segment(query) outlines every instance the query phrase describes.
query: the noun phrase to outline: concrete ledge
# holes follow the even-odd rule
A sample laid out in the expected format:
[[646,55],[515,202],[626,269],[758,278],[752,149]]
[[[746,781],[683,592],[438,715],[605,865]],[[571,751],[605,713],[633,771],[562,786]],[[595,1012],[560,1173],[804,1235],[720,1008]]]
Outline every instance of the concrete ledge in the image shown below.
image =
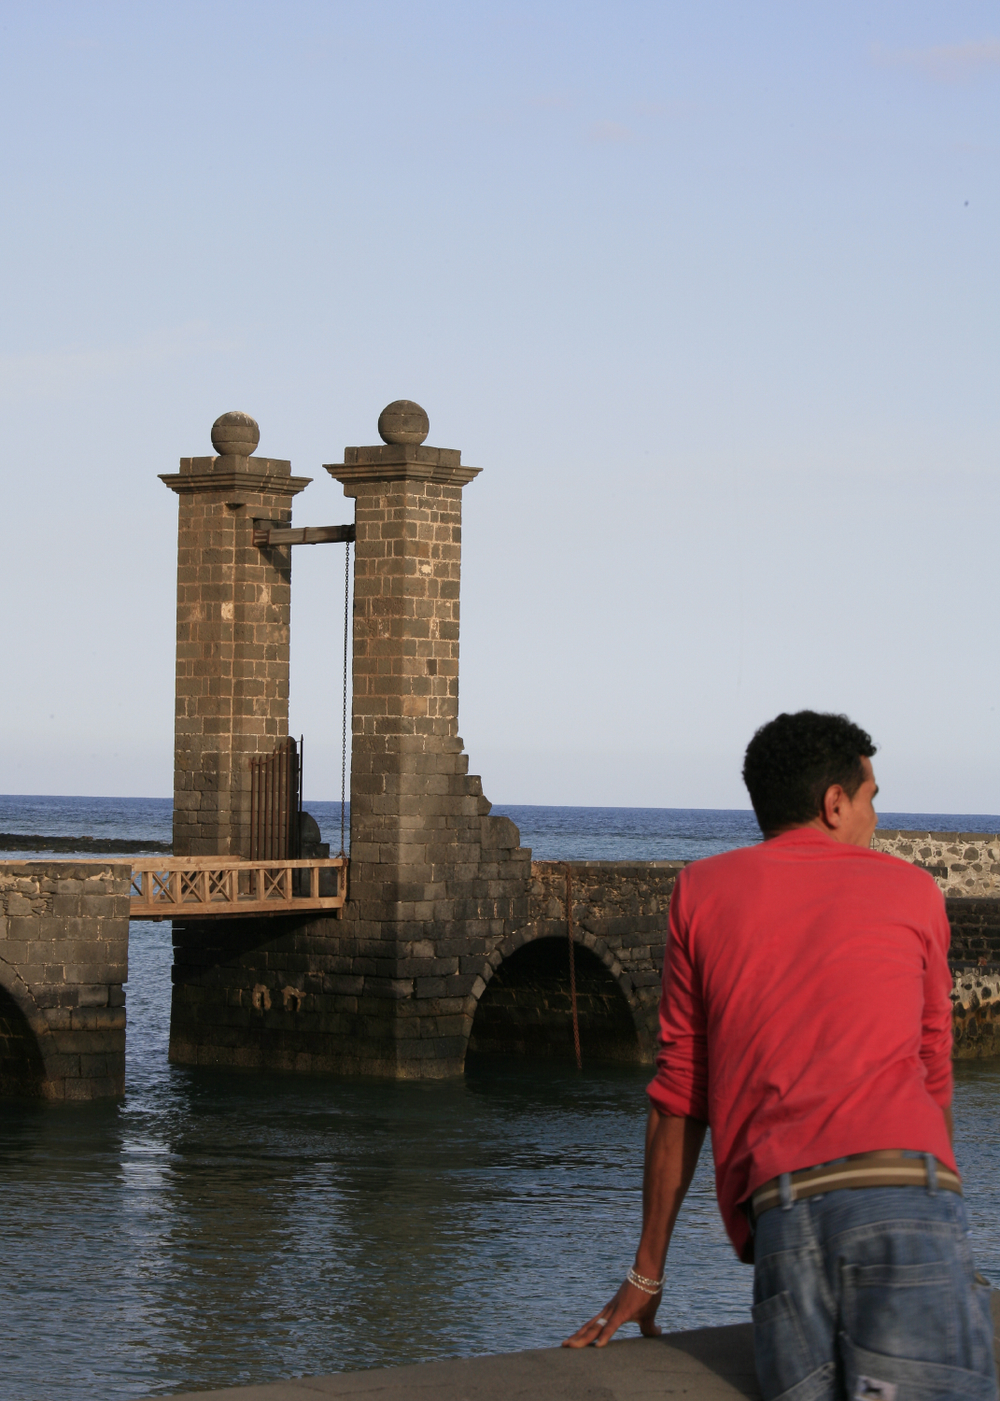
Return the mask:
[[[654,1340],[632,1338],[610,1344],[605,1350],[553,1348],[478,1358],[443,1360],[395,1368],[351,1372],[174,1396],[171,1401],[189,1401],[214,1396],[229,1401],[308,1401],[320,1397],[368,1397],[383,1401],[408,1401],[425,1396],[430,1401],[602,1401],[661,1401],[662,1397],[683,1396],[689,1401],[728,1401],[741,1397],[759,1401],[760,1393],[754,1368],[752,1328],[750,1323],[673,1333]],[[1000,1365],[1000,1289],[991,1293],[995,1354]]]
[[428,1362],[404,1367],[338,1374],[209,1392],[187,1393],[174,1401],[215,1396],[234,1401],[305,1401],[319,1397],[369,1397],[384,1401],[411,1401],[422,1396],[434,1401],[583,1401],[660,1401],[664,1396],[683,1395],[691,1401],[727,1401],[737,1397],[760,1398],[753,1363],[752,1329],[749,1324],[677,1333],[657,1340],[627,1339],[602,1349],[571,1350],[556,1348],[487,1357]]

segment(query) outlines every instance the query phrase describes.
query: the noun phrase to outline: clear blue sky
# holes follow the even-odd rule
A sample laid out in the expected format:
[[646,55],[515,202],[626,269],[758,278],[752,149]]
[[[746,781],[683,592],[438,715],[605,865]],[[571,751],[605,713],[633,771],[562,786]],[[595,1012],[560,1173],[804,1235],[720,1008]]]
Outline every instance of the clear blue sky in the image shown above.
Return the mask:
[[[262,449],[316,480],[294,506],[297,524],[348,521],[351,505],[321,469],[348,444],[373,442],[382,405],[409,396],[429,410],[432,444],[459,448],[484,474],[466,490],[461,733],[494,801],[744,807],[739,758],[752,729],[782,708],[844,709],[874,733],[886,809],[998,812],[998,372],[1000,13],[973,0],[746,0],[487,3],[37,3],[0,6],[2,189],[3,684],[0,688],[0,791],[164,795],[171,791],[175,498],[157,479],[183,455],[208,452],[213,418],[238,407],[260,420]],[[340,547],[295,552],[291,726],[308,736],[310,797],[333,797],[338,788]]]

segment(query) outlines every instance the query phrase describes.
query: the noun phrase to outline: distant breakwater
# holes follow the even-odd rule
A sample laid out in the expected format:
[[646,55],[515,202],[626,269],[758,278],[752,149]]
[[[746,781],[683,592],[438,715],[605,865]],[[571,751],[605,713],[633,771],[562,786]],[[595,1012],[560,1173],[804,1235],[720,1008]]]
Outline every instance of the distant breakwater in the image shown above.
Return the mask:
[[140,853],[169,854],[172,850],[172,843],[145,840],[95,837],[87,835],[79,836],[49,836],[36,834],[10,833],[0,833],[0,851],[48,851],[78,855],[82,853],[91,852],[102,854],[113,853],[129,854]]

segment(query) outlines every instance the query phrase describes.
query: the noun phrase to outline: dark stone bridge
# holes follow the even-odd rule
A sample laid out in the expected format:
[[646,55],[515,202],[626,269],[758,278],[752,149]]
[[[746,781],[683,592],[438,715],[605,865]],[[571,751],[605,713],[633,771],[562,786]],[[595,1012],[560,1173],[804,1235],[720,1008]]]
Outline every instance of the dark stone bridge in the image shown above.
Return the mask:
[[571,871],[577,995],[583,1057],[647,1063],[654,1058],[660,971],[669,897],[680,863],[530,863],[523,920],[472,921],[436,937],[431,921],[412,930],[407,940],[365,939],[349,905],[344,918],[297,923],[285,919],[176,926],[171,1057],[182,1063],[301,1071],[435,1076],[461,1073],[467,1051],[572,1057],[565,873]]

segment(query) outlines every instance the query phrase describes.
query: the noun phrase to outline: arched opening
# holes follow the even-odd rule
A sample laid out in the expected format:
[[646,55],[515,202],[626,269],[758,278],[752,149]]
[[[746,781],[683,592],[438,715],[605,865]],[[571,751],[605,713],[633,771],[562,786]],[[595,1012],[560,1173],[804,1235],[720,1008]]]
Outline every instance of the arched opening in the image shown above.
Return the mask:
[[45,1073],[44,1065],[37,1040],[24,1014],[12,996],[0,986],[0,1098],[41,1096]]
[[[541,938],[523,945],[501,964],[485,988],[477,1006],[468,1048],[470,1055],[515,1055],[573,1060],[575,1054],[573,1042],[568,948],[566,939]],[[586,1061],[640,1062],[641,1058],[639,1041],[629,1004],[617,981],[594,953],[579,945],[575,945],[575,972],[582,1059]]]

